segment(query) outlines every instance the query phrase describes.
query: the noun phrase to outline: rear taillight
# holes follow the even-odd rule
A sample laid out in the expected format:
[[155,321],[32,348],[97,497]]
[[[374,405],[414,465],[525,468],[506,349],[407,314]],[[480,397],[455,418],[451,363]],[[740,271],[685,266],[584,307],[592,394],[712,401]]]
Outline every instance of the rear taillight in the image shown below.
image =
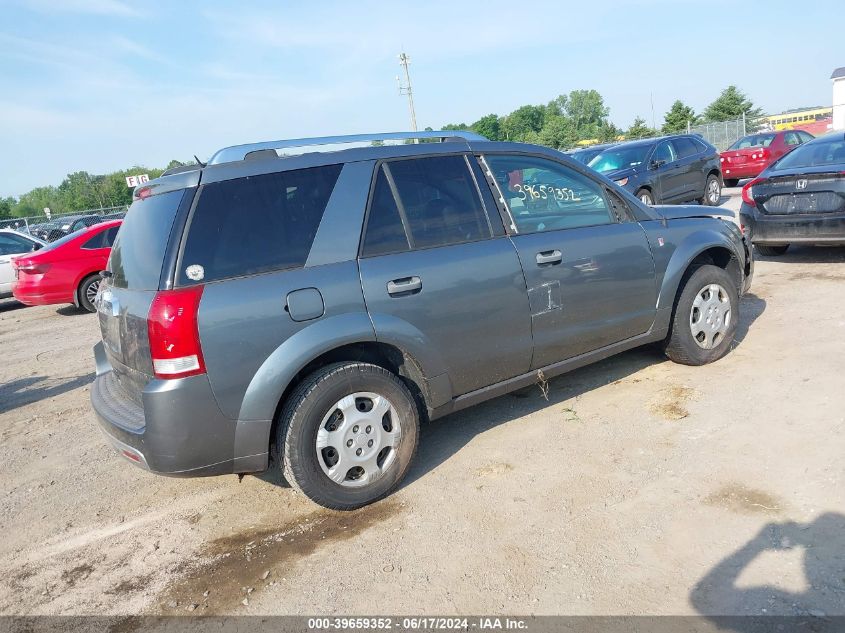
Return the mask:
[[751,155],[752,160],[769,160],[770,156],[769,150],[765,149],[762,149]]
[[766,178],[755,178],[745,184],[742,188],[741,196],[744,203],[752,207],[756,207],[756,202],[753,197],[753,187],[766,181]]
[[50,269],[51,265],[47,263],[39,263],[26,260],[13,260],[13,264],[16,269],[21,272],[32,275],[39,274],[45,274]]
[[153,300],[148,315],[148,331],[154,374],[159,378],[179,378],[206,373],[199,336],[197,319],[199,306],[203,290],[203,285],[183,289],[159,291]]

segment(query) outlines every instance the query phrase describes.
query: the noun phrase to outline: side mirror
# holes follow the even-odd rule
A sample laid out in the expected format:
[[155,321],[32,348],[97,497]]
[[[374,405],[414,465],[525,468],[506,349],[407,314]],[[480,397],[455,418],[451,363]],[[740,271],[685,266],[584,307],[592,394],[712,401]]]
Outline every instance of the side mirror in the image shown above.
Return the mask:
[[650,169],[655,170],[661,167],[667,163],[664,159],[655,159],[657,160],[652,160],[650,164]]

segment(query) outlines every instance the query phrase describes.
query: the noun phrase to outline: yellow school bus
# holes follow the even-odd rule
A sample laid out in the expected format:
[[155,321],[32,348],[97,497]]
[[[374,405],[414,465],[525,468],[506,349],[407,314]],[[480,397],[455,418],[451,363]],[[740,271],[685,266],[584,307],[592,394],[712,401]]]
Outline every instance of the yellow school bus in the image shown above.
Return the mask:
[[822,107],[781,113],[781,114],[770,115],[763,118],[768,124],[771,129],[778,130],[789,129],[819,120],[832,117],[832,107]]

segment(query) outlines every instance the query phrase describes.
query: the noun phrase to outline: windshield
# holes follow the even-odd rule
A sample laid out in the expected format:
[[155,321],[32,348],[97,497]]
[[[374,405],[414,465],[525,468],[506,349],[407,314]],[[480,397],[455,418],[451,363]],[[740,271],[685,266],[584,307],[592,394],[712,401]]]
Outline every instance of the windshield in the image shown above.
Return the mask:
[[638,145],[630,147],[619,147],[608,150],[601,153],[590,161],[588,165],[597,171],[603,173],[617,170],[637,167],[644,162],[648,153],[652,145]]
[[808,142],[798,147],[776,163],[776,169],[784,169],[805,168],[830,165],[836,165],[840,167],[845,164],[845,139],[841,138],[834,140]]
[[587,149],[585,150],[577,150],[571,154],[572,158],[573,158],[583,164],[587,164],[596,156],[601,152],[601,150],[595,149]]
[[736,150],[748,148],[767,147],[772,143],[775,137],[775,134],[755,134],[741,138],[728,148],[731,150]]

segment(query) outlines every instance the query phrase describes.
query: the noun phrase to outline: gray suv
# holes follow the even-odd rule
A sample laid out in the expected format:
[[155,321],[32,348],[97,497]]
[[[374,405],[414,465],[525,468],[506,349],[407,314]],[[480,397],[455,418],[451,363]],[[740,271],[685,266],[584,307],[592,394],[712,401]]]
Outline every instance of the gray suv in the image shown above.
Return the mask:
[[[109,441],[125,458],[150,471],[178,476],[254,473],[279,467],[289,483],[323,507],[354,509],[389,494],[406,474],[417,447],[420,421],[434,419],[637,346],[659,342],[672,360],[697,366],[726,355],[737,328],[739,297],[751,284],[752,262],[747,244],[734,224],[711,216],[702,206],[650,208],[611,181],[557,151],[526,144],[492,142],[467,132],[429,132],[278,141],[222,149],[205,165],[167,175],[139,187],[115,243],[96,301],[103,339],[95,348],[97,376],[91,392],[93,407]],[[384,141],[410,138],[417,141],[385,146]],[[371,145],[351,148],[337,144],[362,141]]]

